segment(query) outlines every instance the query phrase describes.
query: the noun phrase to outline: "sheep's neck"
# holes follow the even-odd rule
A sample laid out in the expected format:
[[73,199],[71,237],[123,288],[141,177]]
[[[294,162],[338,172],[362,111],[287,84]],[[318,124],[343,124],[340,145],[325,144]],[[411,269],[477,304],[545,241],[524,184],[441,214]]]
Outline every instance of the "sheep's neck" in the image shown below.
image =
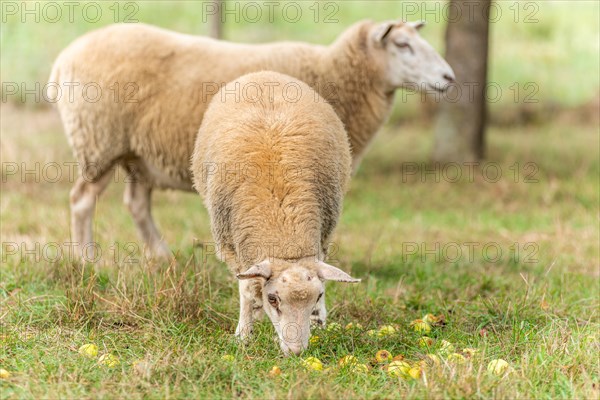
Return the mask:
[[382,125],[388,118],[394,99],[394,93],[385,90],[378,78],[382,75],[368,58],[364,35],[357,40],[349,41],[344,45],[331,46],[319,66],[320,70],[318,88],[319,93],[330,102],[346,127],[351,147],[354,168],[355,168],[370,142]]

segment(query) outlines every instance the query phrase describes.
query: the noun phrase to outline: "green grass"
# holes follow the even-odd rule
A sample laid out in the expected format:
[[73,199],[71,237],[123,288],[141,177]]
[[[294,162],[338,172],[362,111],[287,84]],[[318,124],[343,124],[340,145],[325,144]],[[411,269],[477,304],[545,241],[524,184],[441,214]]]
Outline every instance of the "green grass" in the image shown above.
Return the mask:
[[[8,163],[67,162],[72,160],[55,111],[2,106],[2,143],[3,179],[0,209],[2,245],[0,284],[0,367],[12,372],[11,378],[0,381],[1,398],[233,398],[597,398],[600,377],[599,262],[599,143],[597,127],[558,121],[538,127],[489,130],[489,162],[497,163],[504,175],[497,183],[484,180],[480,169],[474,169],[474,178],[452,183],[428,175],[429,129],[419,125],[388,126],[375,140],[351,186],[334,240],[333,263],[363,279],[360,285],[328,284],[329,322],[362,324],[366,330],[397,323],[397,334],[376,340],[361,332],[313,332],[322,339],[302,356],[315,356],[332,369],[329,373],[306,372],[297,357],[282,358],[269,321],[259,324],[256,337],[244,347],[232,338],[238,312],[237,284],[224,265],[209,256],[205,262],[201,249],[192,244],[211,241],[207,216],[198,195],[163,191],[155,194],[154,214],[169,245],[180,254],[172,266],[123,262],[127,243],[137,243],[133,223],[122,203],[123,182],[110,185],[98,204],[95,233],[107,257],[101,263],[86,268],[34,259],[48,243],[61,243],[69,239],[68,194],[70,186],[66,174],[58,183],[36,182],[30,174],[25,181],[9,173]],[[441,340],[450,341],[459,351],[467,347],[479,349],[479,355],[461,366],[444,361],[440,368],[428,368],[421,381],[389,377],[375,366],[366,375],[335,367],[339,358],[351,353],[368,365],[380,348],[403,356],[412,363],[438,351]],[[419,335],[411,330],[409,322],[427,313],[444,314],[447,325],[433,328],[434,348],[427,350],[417,346]],[[117,355],[122,363],[112,370],[76,353],[84,343],[95,343],[102,352]],[[489,360],[507,359],[513,372],[498,378],[485,372]],[[414,251],[413,245],[434,249],[460,246],[464,255],[454,261],[452,253]],[[482,252],[483,245],[492,243],[503,249],[503,256],[495,262]],[[6,244],[17,243],[20,249],[41,249],[30,256],[10,255]],[[523,181],[526,162],[535,162],[537,183]],[[279,378],[271,378],[267,372],[276,364],[284,371]],[[517,183],[510,167],[519,161],[521,173]],[[225,353],[235,356],[233,363],[220,359]],[[465,246],[477,242],[472,258]],[[119,262],[112,262],[116,242]],[[405,172],[416,165],[416,174]]]
[[[592,0],[531,2],[500,1],[495,4],[501,14],[493,13],[496,22],[491,24],[489,79],[495,85],[489,96],[497,99],[489,105],[493,113],[505,112],[513,118],[521,112],[521,108],[551,112],[557,107],[573,107],[587,104],[599,95],[600,77],[597,72],[600,68],[599,25],[600,5]],[[33,15],[10,14],[4,15],[6,22],[0,27],[2,52],[0,80],[5,84],[13,82],[32,90],[38,82],[41,88],[47,81],[53,61],[61,50],[77,37],[89,31],[116,21],[123,21],[130,11],[136,20],[191,34],[206,34],[208,30],[201,3],[192,1],[139,1],[136,8],[125,8],[127,3],[120,3],[118,17],[115,16],[114,2],[100,2],[102,9],[101,18],[96,22],[87,22],[82,13],[86,2],[80,2],[74,13],[74,23],[68,22],[68,9],[64,7],[62,19],[55,23],[47,21],[53,18],[49,8],[44,14],[44,1],[39,5],[40,22],[35,22]],[[408,20],[425,19],[429,24],[422,32],[423,36],[442,52],[445,23],[443,18],[446,2],[362,1],[329,2],[337,7],[320,5],[316,24],[314,1],[294,2],[302,7],[301,18],[294,23],[291,9],[287,21],[283,16],[283,3],[273,11],[273,22],[269,23],[268,9],[263,7],[260,21],[253,23],[241,17],[237,24],[232,14],[227,17],[225,33],[227,39],[244,42],[266,42],[278,40],[297,40],[326,44],[331,43],[350,23],[367,18],[380,21],[403,17]],[[409,95],[406,101],[399,99],[393,115],[394,120],[412,118],[420,111],[420,95]],[[251,10],[243,2],[238,5],[240,15],[252,18]],[[22,97],[20,89],[18,94],[8,96],[9,100],[19,102]],[[33,94],[24,98],[30,104],[34,102]],[[88,19],[94,17],[90,10]],[[229,2],[229,8],[236,7]]]

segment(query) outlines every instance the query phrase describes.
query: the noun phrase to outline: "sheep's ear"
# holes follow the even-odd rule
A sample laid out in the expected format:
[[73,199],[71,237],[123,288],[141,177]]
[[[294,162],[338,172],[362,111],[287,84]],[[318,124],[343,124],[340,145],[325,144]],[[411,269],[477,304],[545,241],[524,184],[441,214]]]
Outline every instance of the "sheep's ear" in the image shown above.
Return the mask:
[[361,281],[360,279],[356,279],[352,277],[348,274],[340,269],[326,263],[322,261],[319,261],[318,266],[318,274],[321,279],[325,280],[342,282],[357,283]]
[[268,279],[271,277],[272,273],[268,260],[266,260],[258,264],[251,266],[249,269],[242,273],[236,274],[237,278],[241,280],[245,279],[260,278]]
[[397,23],[397,21],[388,21],[380,24],[376,27],[373,35],[375,43],[384,43],[387,37]]
[[422,21],[408,22],[407,24],[413,27],[414,29],[419,30],[426,25],[426,22],[421,20]]

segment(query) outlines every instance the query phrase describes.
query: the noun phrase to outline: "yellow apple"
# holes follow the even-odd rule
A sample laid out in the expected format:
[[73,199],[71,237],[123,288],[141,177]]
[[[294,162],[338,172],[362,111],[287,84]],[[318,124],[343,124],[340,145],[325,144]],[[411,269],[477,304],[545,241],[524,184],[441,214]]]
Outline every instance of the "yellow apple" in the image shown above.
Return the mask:
[[351,355],[346,355],[340,359],[338,365],[341,367],[358,364],[358,360],[355,356]]
[[84,356],[89,358],[93,358],[97,357],[98,353],[98,347],[94,344],[84,344],[78,349],[78,353]]
[[415,331],[419,333],[423,333],[428,334],[431,330],[431,325],[421,319],[417,319],[413,321],[412,321],[410,325],[413,329]]
[[420,378],[422,374],[422,369],[418,366],[413,366],[409,371],[408,373],[410,377],[411,377],[414,379],[420,379]]
[[367,365],[363,364],[354,364],[352,367],[352,372],[357,373],[367,373],[369,369]]
[[502,359],[495,359],[491,361],[490,361],[487,367],[487,370],[492,373],[496,375],[502,375],[508,370],[509,366],[508,362]]
[[447,358],[448,361],[457,364],[464,364],[466,361],[465,357],[460,354],[456,353],[451,353]]
[[411,368],[410,364],[404,361],[393,361],[388,365],[387,372],[388,374],[392,376],[400,377],[405,378],[410,376],[409,372]]
[[321,361],[317,358],[315,357],[308,357],[303,360],[303,365],[307,370],[322,371],[323,369],[323,365]]
[[108,353],[103,355],[99,358],[98,362],[100,365],[104,365],[110,368],[117,367],[120,363],[119,359],[115,355]]
[[396,330],[393,326],[389,325],[384,325],[379,328],[378,335],[379,337],[383,337],[393,335],[396,331]]
[[443,355],[447,355],[455,352],[455,348],[453,344],[445,340],[441,340],[440,345],[439,354]]
[[392,360],[392,356],[391,353],[386,350],[381,350],[377,352],[375,357],[378,363],[383,363]]

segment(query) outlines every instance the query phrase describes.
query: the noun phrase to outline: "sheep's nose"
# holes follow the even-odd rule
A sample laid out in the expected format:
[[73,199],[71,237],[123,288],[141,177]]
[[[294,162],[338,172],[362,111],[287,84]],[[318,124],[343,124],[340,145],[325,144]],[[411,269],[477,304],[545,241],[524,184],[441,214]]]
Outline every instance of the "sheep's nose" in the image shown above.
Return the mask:
[[289,346],[289,350],[295,354],[297,356],[301,354],[304,349],[302,346]]
[[303,346],[300,344],[292,344],[285,342],[281,341],[283,342],[280,342],[280,346],[285,356],[289,356],[291,352],[295,355],[299,355],[301,352],[307,348],[307,346]]
[[455,81],[454,75],[453,77],[452,75],[445,73],[447,74],[443,74],[443,78],[447,80],[450,83],[454,83]]

